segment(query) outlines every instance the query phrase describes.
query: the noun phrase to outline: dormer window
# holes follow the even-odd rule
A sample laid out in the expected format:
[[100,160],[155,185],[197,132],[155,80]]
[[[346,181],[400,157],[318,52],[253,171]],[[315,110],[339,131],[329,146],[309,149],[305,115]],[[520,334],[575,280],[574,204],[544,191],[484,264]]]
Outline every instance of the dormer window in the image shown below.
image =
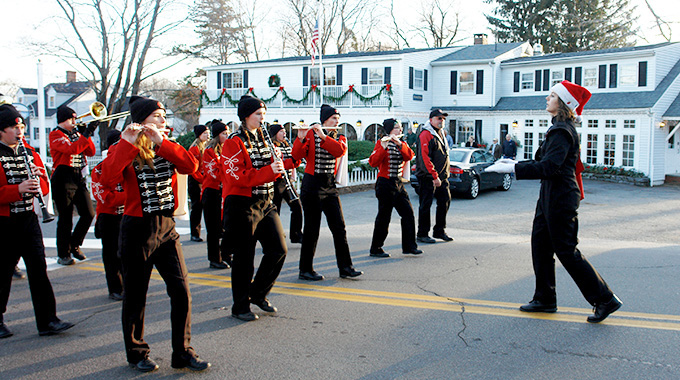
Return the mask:
[[620,64],[619,79],[619,83],[621,86],[632,85],[637,85],[637,73],[638,69],[636,64]]
[[583,72],[583,86],[586,87],[596,87],[598,83],[598,69],[596,68],[585,68]]
[[552,71],[551,74],[551,88],[564,80],[564,72],[560,70],[561,71]]
[[52,109],[55,108],[56,108],[55,103],[55,96],[51,95],[52,96],[48,96],[48,108]]
[[534,87],[534,74],[532,73],[523,73],[521,76],[521,88],[524,89],[533,89]]

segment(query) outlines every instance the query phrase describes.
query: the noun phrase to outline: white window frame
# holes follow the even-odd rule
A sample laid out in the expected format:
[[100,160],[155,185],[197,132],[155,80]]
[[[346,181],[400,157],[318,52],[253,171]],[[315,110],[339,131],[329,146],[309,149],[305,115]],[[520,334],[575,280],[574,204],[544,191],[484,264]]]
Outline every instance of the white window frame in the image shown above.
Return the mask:
[[367,84],[370,85],[380,85],[384,84],[384,68],[368,68],[368,73]]
[[540,119],[539,122],[539,128],[547,128],[548,126],[548,120],[546,119]]
[[599,120],[597,119],[591,119],[587,120],[587,127],[590,128],[598,128],[599,126]]
[[583,68],[583,86],[585,87],[589,87],[593,88],[598,86],[598,68],[596,67],[591,67],[587,68]]
[[564,71],[560,70],[556,71],[551,71],[551,88],[564,80]]
[[615,119],[608,119],[606,120],[605,121],[605,128],[610,129],[612,128],[616,128],[617,122],[617,120]]
[[636,86],[638,78],[638,69],[637,64],[631,63],[629,64],[623,64],[619,65],[618,81],[620,86]]
[[460,143],[466,142],[469,136],[472,135],[474,136],[475,130],[475,120],[460,120],[456,125],[456,141]]
[[587,134],[586,151],[586,164],[597,164],[598,148],[598,134],[594,133]]
[[622,157],[622,161],[621,166],[628,167],[634,167],[635,161],[634,162],[635,154],[635,135],[623,135],[622,142],[622,151],[621,153]]
[[632,119],[634,120],[628,119],[630,120],[624,120],[623,127],[625,129],[634,129],[636,126],[636,120]]
[[[243,71],[236,71],[232,72],[222,72],[222,88],[229,89],[244,88],[244,75]],[[229,80],[226,79],[229,78]]]
[[604,134],[604,147],[603,151],[604,161],[604,165],[611,166],[615,166],[616,148],[616,134]]
[[50,95],[48,98],[48,108],[52,109],[57,107],[55,105],[56,97],[54,95]]
[[532,119],[528,119],[524,121],[524,127],[527,128],[533,128],[534,126],[534,120]]
[[533,90],[534,88],[534,74],[533,72],[531,73],[523,73],[521,74],[520,83],[520,89],[523,90]]
[[476,73],[472,71],[460,71],[459,74],[459,81],[458,79],[459,87],[459,93],[463,94],[474,94],[476,90],[475,83],[475,79]]
[[424,88],[424,70],[422,70],[414,69],[413,86],[415,90],[423,90]]
[[532,132],[524,132],[524,159],[529,160],[533,158],[533,139],[534,133]]
[[[324,86],[335,86],[337,82],[337,69],[335,65],[330,66],[323,66],[324,72]],[[319,67],[314,67],[309,69],[309,81],[310,85],[320,85],[319,72]]]

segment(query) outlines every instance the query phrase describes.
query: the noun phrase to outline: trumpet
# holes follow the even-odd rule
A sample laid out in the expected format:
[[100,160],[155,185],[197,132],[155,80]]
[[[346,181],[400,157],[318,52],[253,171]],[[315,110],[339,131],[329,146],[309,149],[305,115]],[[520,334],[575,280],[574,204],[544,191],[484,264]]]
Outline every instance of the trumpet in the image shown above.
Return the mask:
[[95,101],[90,106],[90,111],[82,115],[76,117],[76,119],[81,119],[85,117],[90,116],[95,120],[100,122],[104,122],[112,120],[129,116],[130,112],[126,111],[115,114],[109,115],[105,105],[101,102]]
[[[391,140],[392,139],[392,135],[386,135],[381,138],[381,141],[386,142]],[[405,135],[401,134],[398,134],[400,135],[396,135],[397,140],[398,139],[400,139]]]

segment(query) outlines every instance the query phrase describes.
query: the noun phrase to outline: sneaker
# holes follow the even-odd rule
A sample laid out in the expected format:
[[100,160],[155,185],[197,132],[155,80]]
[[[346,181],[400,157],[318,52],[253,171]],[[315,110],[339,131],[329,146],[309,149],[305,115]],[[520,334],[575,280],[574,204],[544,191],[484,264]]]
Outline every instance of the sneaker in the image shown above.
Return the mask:
[[80,248],[81,247],[76,247],[71,250],[71,254],[73,257],[74,258],[80,261],[82,261],[86,259],[86,257],[82,252]]
[[57,261],[58,264],[66,266],[75,264],[75,260],[74,259],[70,257],[63,258],[59,257]]

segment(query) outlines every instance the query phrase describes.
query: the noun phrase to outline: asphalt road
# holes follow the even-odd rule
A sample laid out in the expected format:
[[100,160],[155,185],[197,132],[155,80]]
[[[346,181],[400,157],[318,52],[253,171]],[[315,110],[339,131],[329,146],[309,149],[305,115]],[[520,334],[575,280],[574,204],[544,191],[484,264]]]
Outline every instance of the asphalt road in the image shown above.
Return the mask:
[[[456,241],[423,246],[425,253],[419,257],[401,255],[398,218],[395,212],[385,249],[393,255],[387,259],[370,258],[368,252],[377,205],[372,190],[341,196],[354,263],[365,274],[355,280],[338,279],[331,237],[324,220],[315,263],[316,270],[327,276],[323,282],[309,283],[296,279],[300,245],[292,245],[281,276],[269,298],[280,311],[274,316],[255,310],[262,318],[247,324],[230,317],[231,296],[229,270],[209,270],[204,243],[189,242],[187,220],[177,220],[190,277],[193,300],[192,346],[214,366],[201,374],[170,368],[169,300],[157,275],[149,288],[145,335],[160,370],[143,376],[126,366],[120,323],[120,303],[108,300],[99,248],[85,248],[88,260],[67,268],[54,264],[54,222],[44,227],[51,278],[61,318],[77,323],[70,331],[54,337],[37,336],[27,280],[14,281],[5,321],[16,335],[0,341],[0,379],[127,379],[131,378],[288,379],[680,379],[680,322],[679,295],[680,239],[680,187],[644,188],[586,180],[587,196],[580,209],[580,248],[624,302],[623,308],[599,326],[584,322],[591,309],[564,270],[557,266],[558,313],[549,315],[519,313],[516,307],[532,298],[533,278],[530,256],[530,228],[539,186],[537,181],[515,182],[510,191],[482,193],[477,200],[454,199],[448,217],[448,231]],[[97,247],[97,241],[89,233],[86,247]],[[289,214],[284,208],[282,218],[287,226]],[[417,196],[411,191],[411,200],[417,208]]]

